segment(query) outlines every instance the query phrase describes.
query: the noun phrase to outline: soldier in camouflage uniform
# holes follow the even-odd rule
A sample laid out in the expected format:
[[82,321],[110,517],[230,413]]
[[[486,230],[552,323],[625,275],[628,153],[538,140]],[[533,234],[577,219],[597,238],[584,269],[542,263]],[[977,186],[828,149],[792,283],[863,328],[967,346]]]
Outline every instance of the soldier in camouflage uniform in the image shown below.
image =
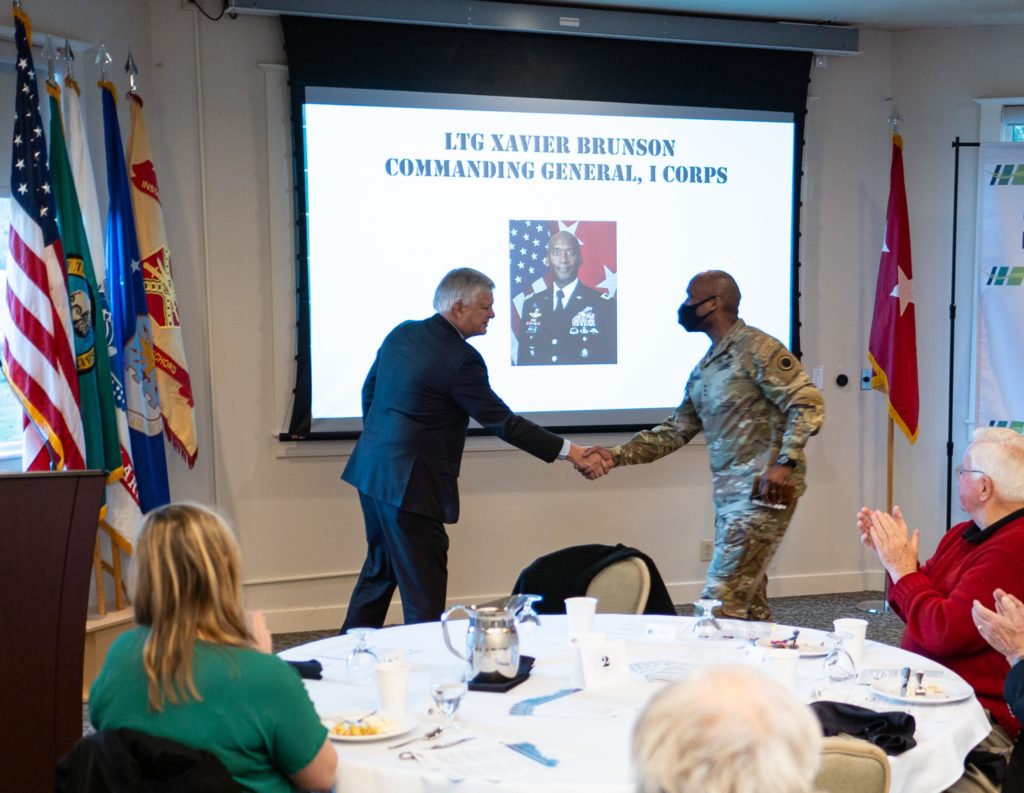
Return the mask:
[[[611,460],[605,467],[653,462],[686,444],[702,430],[706,437],[712,475],[716,516],[715,547],[702,596],[722,600],[721,614],[750,620],[770,620],[771,613],[766,596],[767,570],[794,512],[796,500],[805,490],[806,461],[803,449],[809,437],[817,432],[824,418],[823,398],[794,356],[778,340],[738,320],[739,290],[731,276],[719,270],[697,274],[688,285],[688,299],[680,308],[680,323],[689,332],[702,331],[710,337],[712,346],[690,375],[683,402],[670,417],[654,428],[637,433],[627,442],[610,450]],[[751,503],[752,487],[757,476],[761,477],[760,500],[786,507],[781,509]]]

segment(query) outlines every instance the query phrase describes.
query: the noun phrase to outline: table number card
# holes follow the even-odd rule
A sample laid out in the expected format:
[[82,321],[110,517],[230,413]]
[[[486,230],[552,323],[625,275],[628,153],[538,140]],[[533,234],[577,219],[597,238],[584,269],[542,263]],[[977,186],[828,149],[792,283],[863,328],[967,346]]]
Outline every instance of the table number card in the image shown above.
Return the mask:
[[584,689],[595,689],[629,682],[630,678],[626,649],[624,641],[599,639],[579,643],[577,651],[577,658],[572,681],[572,686]]

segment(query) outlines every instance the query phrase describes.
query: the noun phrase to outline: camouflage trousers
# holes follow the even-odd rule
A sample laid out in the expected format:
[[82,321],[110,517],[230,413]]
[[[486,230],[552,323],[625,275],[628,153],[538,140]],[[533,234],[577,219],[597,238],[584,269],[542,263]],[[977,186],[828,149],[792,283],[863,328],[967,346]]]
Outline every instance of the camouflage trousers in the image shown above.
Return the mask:
[[766,596],[767,571],[787,528],[796,506],[796,501],[784,510],[775,510],[744,502],[737,505],[727,505],[717,510],[715,525],[715,546],[701,597],[714,598],[722,601],[721,615],[734,618],[764,621],[770,620],[772,615]]

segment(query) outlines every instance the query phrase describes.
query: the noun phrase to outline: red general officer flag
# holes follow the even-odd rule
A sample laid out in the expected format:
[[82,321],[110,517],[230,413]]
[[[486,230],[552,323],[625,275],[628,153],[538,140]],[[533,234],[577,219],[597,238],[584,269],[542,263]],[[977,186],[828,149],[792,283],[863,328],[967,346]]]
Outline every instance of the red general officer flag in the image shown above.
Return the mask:
[[915,311],[912,286],[911,244],[902,155],[902,137],[894,133],[890,174],[890,189],[883,246],[880,259],[868,355],[873,370],[872,387],[888,394],[890,416],[913,444],[916,440],[918,429],[919,399],[917,364]]

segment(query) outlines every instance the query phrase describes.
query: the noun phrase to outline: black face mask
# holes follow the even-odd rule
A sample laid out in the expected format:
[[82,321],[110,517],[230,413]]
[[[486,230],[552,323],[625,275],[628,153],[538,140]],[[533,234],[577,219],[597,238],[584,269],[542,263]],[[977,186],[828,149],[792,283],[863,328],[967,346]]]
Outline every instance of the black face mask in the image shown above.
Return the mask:
[[702,316],[697,315],[697,310],[701,305],[718,296],[713,295],[697,303],[689,305],[685,303],[681,304],[678,311],[678,323],[688,332],[694,332],[699,330],[704,321],[710,314]]

